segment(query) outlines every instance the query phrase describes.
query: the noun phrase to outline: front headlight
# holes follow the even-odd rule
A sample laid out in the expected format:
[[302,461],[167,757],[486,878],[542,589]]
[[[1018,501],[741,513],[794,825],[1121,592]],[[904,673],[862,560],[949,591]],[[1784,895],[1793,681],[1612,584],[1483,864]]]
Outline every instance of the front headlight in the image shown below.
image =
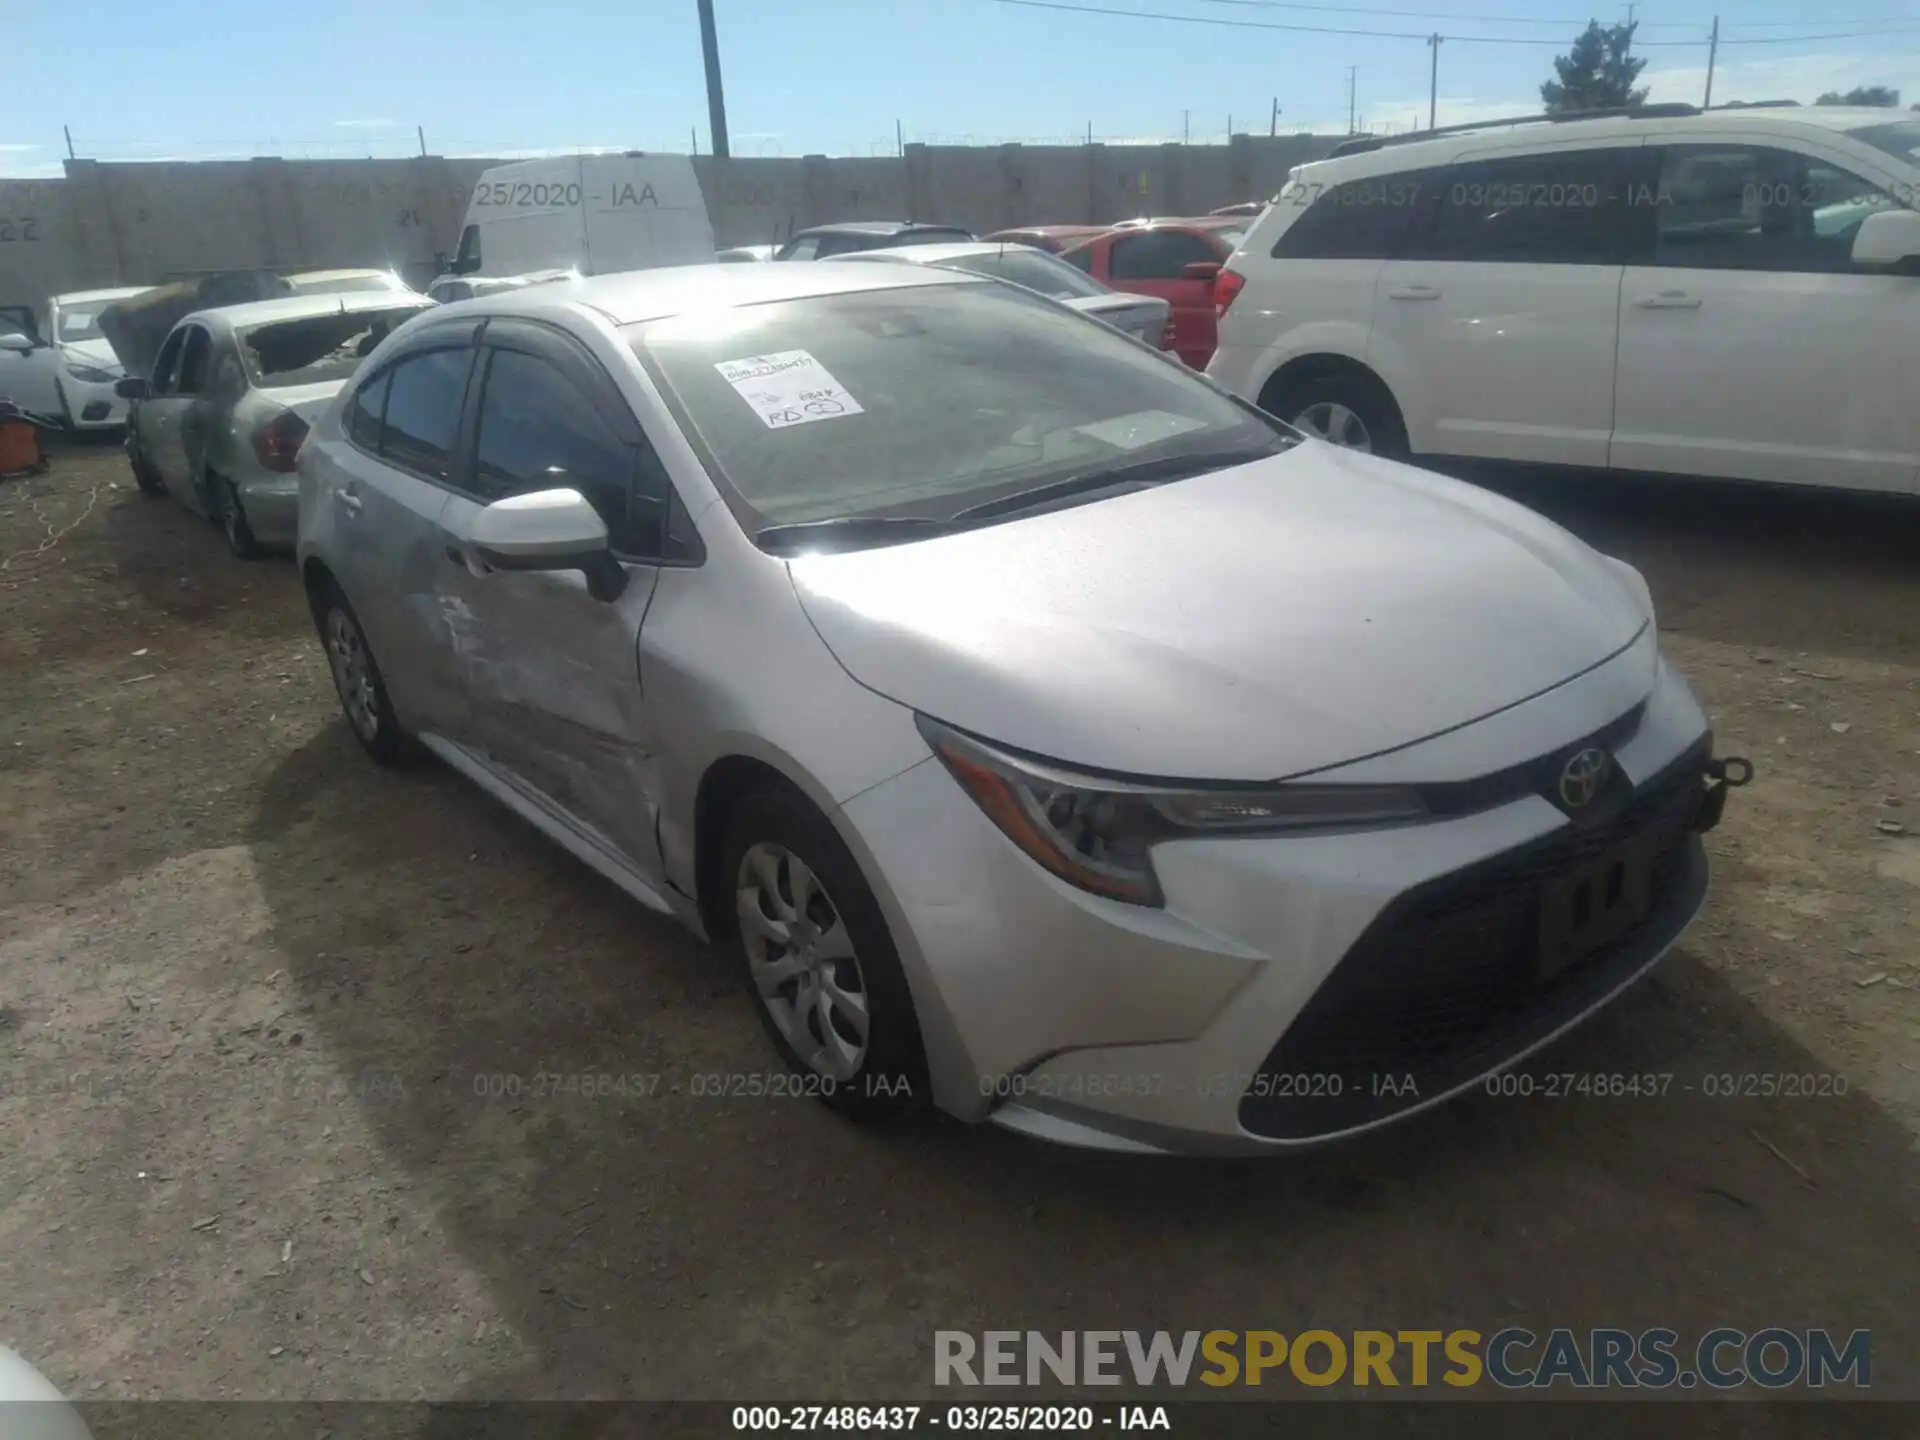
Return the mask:
[[96,366],[80,363],[69,362],[66,367],[68,374],[77,381],[93,384],[111,384],[121,378],[116,372]]
[[1086,891],[1133,904],[1159,906],[1165,902],[1151,862],[1151,846],[1168,839],[1223,834],[1274,834],[1404,823],[1424,818],[1429,811],[1417,793],[1400,787],[1287,784],[1256,787],[1173,787],[1085,776],[1010,755],[921,715],[916,717],[922,735],[968,795],[1017,846],[1052,873]]

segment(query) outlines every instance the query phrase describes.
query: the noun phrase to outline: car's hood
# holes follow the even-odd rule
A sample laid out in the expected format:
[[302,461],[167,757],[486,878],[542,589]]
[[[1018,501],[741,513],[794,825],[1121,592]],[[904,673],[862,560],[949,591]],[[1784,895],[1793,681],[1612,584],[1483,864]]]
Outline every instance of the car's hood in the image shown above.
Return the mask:
[[1643,596],[1620,568],[1532,511],[1469,485],[1314,441],[1266,461],[915,544],[794,559],[789,568],[804,608],[835,657],[863,685],[941,720],[1016,749],[1084,768],[1171,778],[1261,780],[1291,777],[1393,749],[1480,718],[1558,685],[1622,649],[1650,622]]
[[63,359],[69,364],[81,364],[94,366],[118,372],[122,366],[111,344],[104,337],[74,341],[61,341],[59,348]]
[[233,270],[164,285],[105,307],[97,322],[113,353],[128,375],[150,378],[160,348],[175,324],[196,311],[288,295],[292,289],[282,277],[271,272]]

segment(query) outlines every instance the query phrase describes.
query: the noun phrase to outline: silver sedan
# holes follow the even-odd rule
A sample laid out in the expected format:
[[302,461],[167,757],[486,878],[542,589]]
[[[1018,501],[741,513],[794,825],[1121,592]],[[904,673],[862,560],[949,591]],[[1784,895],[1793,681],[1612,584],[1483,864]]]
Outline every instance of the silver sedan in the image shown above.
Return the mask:
[[[131,401],[126,446],[137,484],[149,495],[173,494],[190,510],[222,526],[233,553],[244,558],[293,543],[297,488],[293,461],[313,419],[333,398],[363,358],[396,327],[434,303],[422,295],[385,289],[295,296],[197,311],[175,323],[150,362],[116,384],[116,393]],[[137,334],[124,343],[141,350]]]
[[1707,717],[1661,653],[1643,580],[1526,509],[1469,486],[1304,438],[1148,349],[1023,290],[934,267],[849,263],[688,267],[600,277],[487,297],[417,319],[380,346],[301,451],[299,556],[306,591],[353,733],[383,763],[429,750],[639,899],[713,941],[739,973],[797,1083],[852,1114],[919,1104],[1062,1141],[1137,1151],[1275,1151],[1413,1115],[1514,1062],[1610,1000],[1658,961],[1702,904],[1708,865],[1700,838],[1745,770],[1712,756]]

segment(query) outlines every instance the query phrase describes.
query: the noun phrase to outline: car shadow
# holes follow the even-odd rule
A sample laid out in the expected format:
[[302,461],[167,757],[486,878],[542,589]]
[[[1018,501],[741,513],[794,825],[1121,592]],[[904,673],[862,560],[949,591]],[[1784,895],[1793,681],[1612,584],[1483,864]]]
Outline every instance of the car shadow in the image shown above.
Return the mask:
[[1771,652],[1804,650],[1876,660],[1915,643],[1920,629],[1920,504],[1911,496],[1799,490],[1737,483],[1437,461],[1431,467],[1495,490],[1539,511],[1606,553],[1626,559],[1647,574],[1664,628]]
[[[316,1033],[350,1076],[389,1075],[400,1083],[354,1091],[379,1144],[433,1200],[444,1229],[537,1359],[472,1376],[456,1399],[932,1397],[935,1329],[1468,1328],[1665,1325],[1690,1338],[1716,1325],[1872,1329],[1875,1394],[1911,1393],[1920,1160],[1909,1132],[1849,1075],[1835,1093],[1795,1100],[1721,1098],[1719,1075],[1818,1075],[1831,1070],[1683,948],[1651,979],[1528,1068],[1532,1074],[1665,1075],[1658,1095],[1471,1096],[1358,1141],[1253,1162],[1191,1161],[1069,1151],[932,1117],[868,1129],[843,1122],[809,1099],[717,1099],[703,1078],[775,1068],[746,996],[712,952],[625,897],[448,771],[378,771],[336,722],[286,757],[267,782],[250,841],[274,939]],[[596,1077],[581,1090],[539,1076]]]

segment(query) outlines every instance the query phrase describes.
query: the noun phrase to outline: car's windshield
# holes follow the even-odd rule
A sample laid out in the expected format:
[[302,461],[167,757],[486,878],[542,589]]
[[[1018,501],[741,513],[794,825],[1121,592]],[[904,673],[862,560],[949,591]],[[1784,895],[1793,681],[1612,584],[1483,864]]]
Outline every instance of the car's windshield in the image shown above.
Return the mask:
[[996,251],[977,253],[934,262],[946,267],[966,270],[1004,280],[1054,298],[1084,298],[1107,293],[1104,287],[1077,269],[1033,248],[1017,245],[1008,245]]
[[1851,137],[1872,146],[1912,167],[1920,168],[1920,120],[1904,120],[1856,129],[1848,132]]
[[338,312],[256,326],[241,332],[241,347],[253,384],[266,388],[286,388],[349,378],[363,358],[394,330],[420,312],[418,305],[403,308]]
[[74,343],[103,338],[99,325],[99,316],[109,302],[95,303],[85,303],[75,308],[60,307],[57,312],[57,341],[61,343]]
[[769,525],[881,516],[949,517],[984,500],[1135,462],[1224,455],[1251,458],[1289,444],[1292,434],[1120,335],[1009,286],[951,283],[808,298],[670,318],[634,327],[633,346],[665,390],[678,419],[700,445],[742,524],[754,532]]

